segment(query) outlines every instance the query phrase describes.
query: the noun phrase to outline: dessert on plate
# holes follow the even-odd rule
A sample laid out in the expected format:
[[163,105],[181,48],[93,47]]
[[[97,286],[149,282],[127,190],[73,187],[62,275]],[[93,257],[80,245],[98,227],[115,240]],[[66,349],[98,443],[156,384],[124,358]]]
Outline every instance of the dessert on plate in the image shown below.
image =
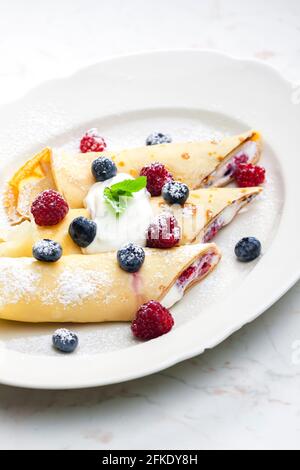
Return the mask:
[[[187,200],[183,205],[170,205],[161,197],[149,197],[150,209],[150,219],[156,219],[164,215],[168,216],[169,214],[174,216],[180,229],[179,245],[197,242],[210,242],[220,230],[231,222],[241,209],[248,205],[257,196],[262,192],[262,187],[251,187],[249,188],[221,188],[201,189],[191,191]],[[15,226],[10,232],[2,234],[2,244],[0,241],[0,257],[11,257],[32,256],[32,245],[42,238],[57,240],[61,245],[65,255],[81,253],[81,249],[72,239],[69,235],[69,228],[72,221],[79,217],[89,218],[98,216],[89,203],[87,208],[75,209],[70,209],[62,221],[55,225],[49,226],[37,225],[32,217],[30,221],[25,221],[21,224]],[[120,233],[116,244],[117,246],[124,233]],[[110,238],[109,226],[107,234]],[[114,221],[113,213],[110,218]]]
[[[261,135],[256,131],[250,131],[233,137],[227,137],[219,142],[211,141],[161,144],[130,149],[115,153],[105,151],[105,155],[114,161],[119,172],[126,173],[136,178],[144,167],[155,162],[159,162],[166,167],[175,180],[183,182],[188,185],[191,190],[203,187],[218,187],[227,185],[233,177],[237,162],[256,164],[260,159],[262,148]],[[36,155],[22,166],[8,183],[5,195],[5,204],[8,216],[12,223],[17,223],[29,217],[31,203],[40,192],[46,189],[54,189],[61,193],[68,202],[70,208],[81,208],[88,192],[94,181],[93,176],[90,170],[93,161],[99,156],[99,152],[74,153],[61,150],[54,150],[47,148]]]
[[[24,164],[9,181],[5,193],[4,202],[11,229],[0,234],[1,273],[0,278],[0,318],[26,322],[70,322],[79,323],[117,321],[132,321],[132,333],[140,339],[151,339],[166,333],[172,328],[174,321],[169,309],[178,302],[189,289],[201,281],[215,269],[221,258],[220,251],[215,243],[209,243],[221,229],[232,221],[237,213],[261,193],[265,175],[264,169],[255,165],[260,158],[262,147],[260,133],[252,131],[215,142],[172,143],[170,137],[163,134],[150,135],[144,147],[116,152],[107,151],[105,142],[94,129],[85,134],[80,143],[80,154],[46,148]],[[56,333],[54,344],[61,350],[73,351],[78,343],[78,338],[63,328]],[[250,260],[260,255],[253,239],[241,244],[237,252],[239,259]],[[239,187],[222,187],[235,179]],[[254,252],[249,252],[251,241]]]

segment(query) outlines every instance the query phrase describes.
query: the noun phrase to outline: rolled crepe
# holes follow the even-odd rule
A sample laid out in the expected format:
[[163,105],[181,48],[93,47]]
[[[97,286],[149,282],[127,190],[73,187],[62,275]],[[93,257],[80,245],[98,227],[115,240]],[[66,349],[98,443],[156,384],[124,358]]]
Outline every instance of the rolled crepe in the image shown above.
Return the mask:
[[[228,137],[220,141],[180,143],[157,145],[125,150],[118,153],[104,152],[115,161],[119,171],[124,172],[136,177],[144,165],[157,161],[165,164],[176,180],[182,181],[189,185],[190,189],[214,186],[214,187],[225,186],[232,178],[230,164],[237,155],[245,155],[251,163],[256,163],[260,157],[261,151],[261,137],[256,131],[250,131],[246,133],[232,137]],[[45,189],[55,189],[62,193],[68,202],[71,208],[82,208],[84,199],[94,181],[91,172],[91,163],[100,153],[73,154],[63,151],[52,153],[51,149],[46,148],[22,166],[8,183],[4,196],[4,203],[9,220],[13,225],[30,218],[30,207],[37,194]]]
[[[232,173],[225,176],[228,163],[237,155],[246,153],[249,161],[256,163],[260,157],[261,150],[260,135],[254,131],[249,132],[233,137],[228,137],[218,142],[213,141],[184,143],[177,143],[157,145],[125,150],[118,153],[108,152],[103,153],[114,160],[119,171],[137,177],[144,166],[157,161],[163,163],[168,169],[176,180],[186,183],[191,190],[204,186],[225,186],[232,178]],[[83,208],[83,202],[94,181],[91,171],[91,164],[98,157],[99,153],[72,154],[64,151],[52,152],[52,173],[57,189],[65,197],[71,208]]]
[[188,199],[184,206],[176,205],[169,205],[161,198],[151,198],[151,203],[155,214],[166,212],[172,213],[175,217],[181,229],[180,245],[196,242],[207,242],[213,239],[220,230],[231,222],[241,209],[251,202],[256,196],[262,192],[262,188],[258,187],[250,188],[222,188],[200,189],[191,191]]
[[75,254],[81,254],[81,249],[74,243],[69,234],[69,227],[74,218],[81,216],[89,217],[89,212],[85,209],[78,209],[74,210],[70,210],[62,222],[54,226],[39,226],[35,224],[33,220],[24,222],[13,227],[10,231],[3,233],[1,237],[4,241],[0,242],[0,257],[32,257],[32,248],[35,242],[42,239],[50,239],[59,242],[62,246],[64,255]]
[[29,219],[31,204],[40,192],[47,189],[55,189],[55,184],[52,173],[51,156],[51,150],[47,148],[37,154],[31,159],[27,161],[24,165],[17,170],[12,179],[8,182],[7,187],[4,193],[4,205],[8,218],[12,225],[18,224],[24,220]]
[[[0,284],[0,318],[25,322],[76,322],[81,323],[115,321],[129,321],[133,319],[137,310],[142,303],[152,300],[162,301],[173,286],[180,287],[185,291],[212,271],[220,259],[220,253],[215,244],[196,244],[167,250],[145,249],[145,262],[138,273],[130,274],[122,270],[118,265],[115,252],[88,256],[82,255],[63,256],[57,263],[42,263],[31,258],[5,258],[1,259]],[[194,270],[194,275],[190,277],[190,270]],[[201,270],[197,269],[201,265]]]
[[[258,187],[252,188],[222,188],[202,189],[191,191],[189,198],[183,207],[179,205],[169,205],[160,197],[150,199],[154,216],[166,212],[174,215],[181,229],[181,245],[197,242],[210,241],[220,229],[229,224],[240,210],[263,190]],[[81,253],[80,249],[72,240],[68,232],[70,223],[78,216],[90,217],[88,209],[71,209],[65,218],[60,224],[49,227],[41,227],[32,222],[26,221],[14,228],[11,233],[1,235],[5,241],[0,244],[0,257],[13,257],[32,256],[32,246],[38,240],[46,238],[58,241],[62,246],[64,255],[77,254]]]

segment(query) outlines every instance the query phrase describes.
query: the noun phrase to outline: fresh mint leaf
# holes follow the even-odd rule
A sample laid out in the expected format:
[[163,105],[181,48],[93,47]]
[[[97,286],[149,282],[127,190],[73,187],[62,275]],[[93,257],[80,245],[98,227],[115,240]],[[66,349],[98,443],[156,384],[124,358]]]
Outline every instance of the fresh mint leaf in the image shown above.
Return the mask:
[[105,201],[109,204],[117,215],[122,214],[125,210],[127,206],[127,202],[126,198],[133,198],[133,193],[139,191],[146,187],[147,179],[144,175],[134,180],[129,179],[122,181],[104,189],[104,197]]
[[123,192],[130,193],[137,192],[146,187],[147,182],[147,178],[145,176],[141,176],[137,178],[132,180],[133,179],[124,180],[111,186],[110,189],[113,193],[118,192],[116,193]]
[[126,199],[122,196],[118,199],[116,199],[112,197],[108,196],[107,198],[107,194],[104,194],[104,197],[106,201],[117,215],[118,215],[122,214],[125,210],[127,205]]

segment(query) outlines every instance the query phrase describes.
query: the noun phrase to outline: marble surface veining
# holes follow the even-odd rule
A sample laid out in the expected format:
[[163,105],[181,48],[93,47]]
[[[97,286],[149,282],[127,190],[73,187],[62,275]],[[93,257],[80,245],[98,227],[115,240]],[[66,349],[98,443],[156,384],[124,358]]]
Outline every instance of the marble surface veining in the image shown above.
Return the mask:
[[[74,391],[32,391],[0,386],[0,449],[41,448],[60,449],[169,448],[228,449],[299,448],[300,435],[300,285],[299,283],[265,314],[213,350],[155,375],[123,384],[88,390]],[[14,100],[42,81],[70,74],[80,68],[109,56],[140,51],[174,48],[211,48],[242,57],[257,58],[275,66],[289,79],[300,85],[300,2],[296,0],[215,0],[151,0],[63,0],[41,1],[35,0],[0,2],[0,104]]]

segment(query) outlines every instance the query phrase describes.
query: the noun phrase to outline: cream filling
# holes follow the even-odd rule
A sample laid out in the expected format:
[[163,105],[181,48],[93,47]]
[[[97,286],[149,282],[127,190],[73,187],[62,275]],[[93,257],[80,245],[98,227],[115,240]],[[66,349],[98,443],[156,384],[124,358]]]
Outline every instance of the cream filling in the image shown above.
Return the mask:
[[224,209],[219,216],[211,222],[205,230],[202,242],[206,243],[213,239],[215,235],[219,232],[219,230],[230,223],[243,206],[252,200],[250,196],[246,201],[244,200],[236,201]]
[[236,164],[236,158],[240,158],[245,156],[245,163],[253,161],[254,158],[258,150],[258,146],[257,142],[249,140],[238,148],[234,150],[230,156],[208,177],[208,182],[202,187],[207,188],[213,186],[223,186],[229,183],[233,176],[235,170]]
[[212,253],[208,253],[197,260],[188,268],[184,271],[160,302],[164,307],[169,309],[182,299],[184,295],[185,291],[191,283],[197,279],[201,280],[210,270],[214,268],[218,262],[219,258],[216,254]]
[[97,224],[97,232],[94,241],[86,248],[82,250],[85,254],[90,254],[113,251],[118,249],[125,244],[131,242],[142,246],[146,246],[146,234],[153,215],[152,207],[150,201],[150,196],[145,188],[133,194],[133,198],[126,198],[126,206],[125,210],[121,215],[117,216],[113,210],[107,203],[104,198],[104,188],[127,179],[134,179],[129,174],[119,173],[116,176],[103,182],[95,183],[91,188],[85,200],[85,204],[90,213],[92,220]]

